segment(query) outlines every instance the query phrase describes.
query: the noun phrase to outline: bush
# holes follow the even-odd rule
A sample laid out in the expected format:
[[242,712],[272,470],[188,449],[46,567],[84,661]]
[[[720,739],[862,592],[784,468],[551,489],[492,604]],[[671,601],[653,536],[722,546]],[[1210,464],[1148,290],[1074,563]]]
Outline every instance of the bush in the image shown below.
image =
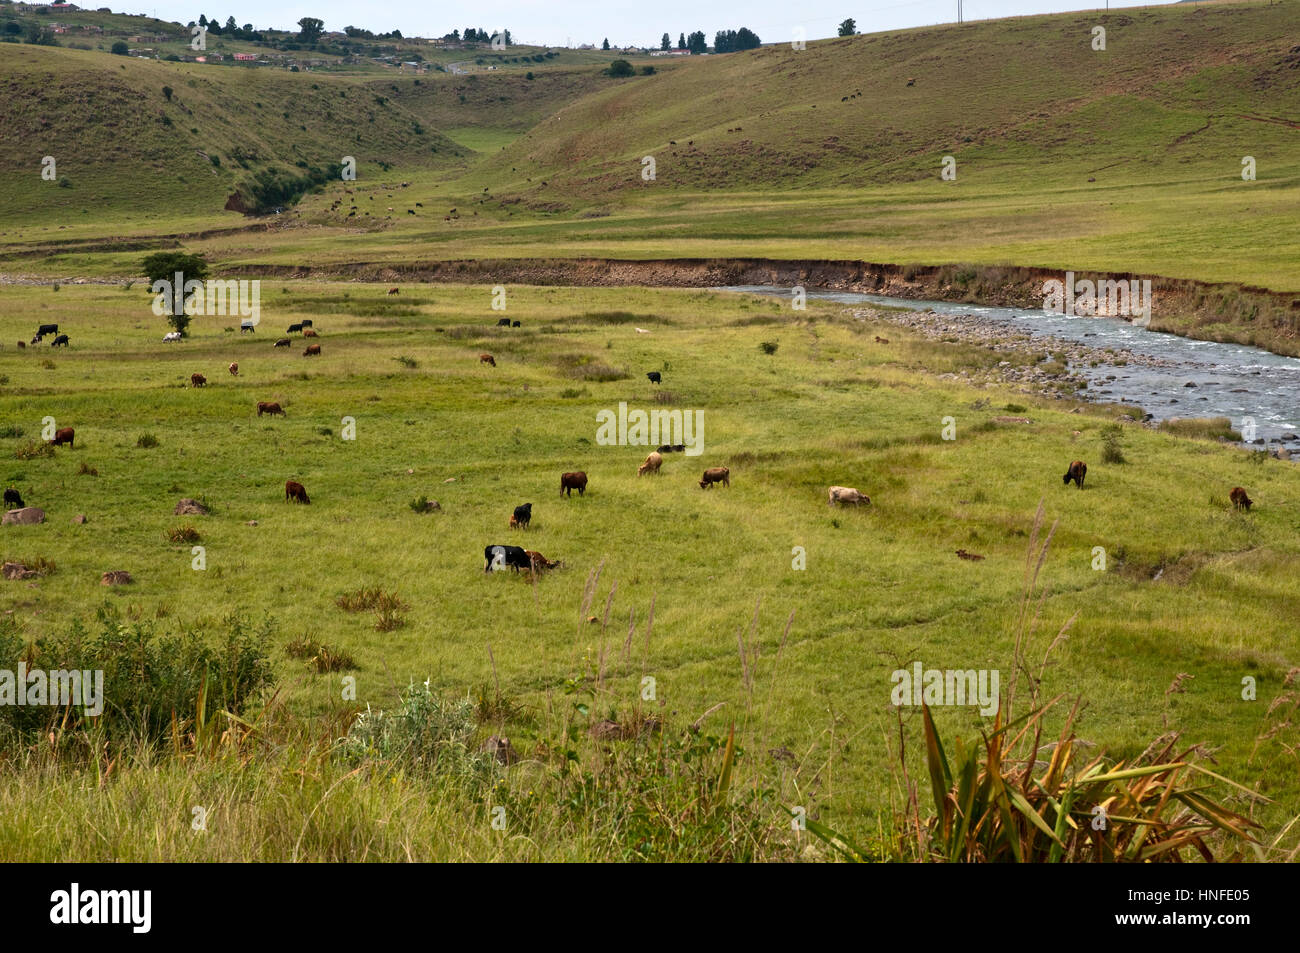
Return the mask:
[[27,460],[55,456],[55,449],[53,444],[45,441],[33,441],[15,451],[15,456],[19,459]]
[[148,433],[143,433],[138,436],[136,444],[137,448],[153,448],[158,446],[159,442],[155,435]]
[[359,667],[353,657],[344,650],[334,648],[310,638],[302,637],[289,643],[285,650],[290,657],[306,660],[308,668],[317,673],[336,671],[347,669],[355,669]]
[[123,41],[117,41],[112,44],[110,52],[115,55],[128,55],[129,51],[129,47],[127,43]]
[[201,537],[197,530],[190,526],[184,526],[171,529],[166,532],[166,536],[169,541],[173,543],[196,543],[200,541]]
[[[25,644],[12,617],[0,622],[0,668],[14,670],[19,659],[26,661],[29,668],[102,671],[104,711],[98,722],[110,739],[125,744],[158,744],[169,738],[177,739],[210,723],[226,728],[226,720],[215,721],[221,710],[240,716],[272,682],[266,648],[274,624],[268,619],[255,627],[239,616],[227,616],[213,635],[195,629],[158,637],[149,623],[125,624],[111,607],[98,611],[93,636],[81,622],[75,620],[64,635]],[[44,738],[68,719],[65,729],[85,723],[81,707],[0,706],[0,736],[28,744]]]
[[1127,462],[1123,453],[1122,442],[1123,433],[1121,425],[1111,424],[1102,428],[1101,432],[1102,448],[1102,462],[1110,464],[1123,464]]
[[635,71],[630,63],[625,60],[619,59],[611,62],[609,66],[605,71],[610,77],[624,77],[633,76]]
[[422,494],[408,504],[414,512],[422,514],[433,511],[434,507],[434,501],[430,501],[425,495]]
[[769,342],[765,341],[758,345],[759,350],[764,354],[769,355],[775,354],[778,349],[779,345],[777,342]]
[[473,742],[477,727],[474,705],[468,698],[450,701],[434,696],[426,682],[418,686],[411,684],[400,700],[398,708],[392,711],[367,709],[357,717],[342,744],[344,755],[357,759],[370,758],[392,762],[403,768],[424,772],[476,777],[486,779],[492,771],[494,763],[490,756],[475,749]]
[[393,359],[404,366],[404,367],[412,369],[418,368],[418,361],[410,356],[402,355]]

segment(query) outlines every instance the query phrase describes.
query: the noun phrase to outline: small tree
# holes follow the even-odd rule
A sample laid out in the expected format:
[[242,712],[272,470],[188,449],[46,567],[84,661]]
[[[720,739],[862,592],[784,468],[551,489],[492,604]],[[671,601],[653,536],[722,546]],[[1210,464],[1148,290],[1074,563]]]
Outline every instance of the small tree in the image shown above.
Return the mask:
[[634,70],[629,61],[620,59],[611,62],[606,72],[612,77],[625,77],[634,75]]
[[172,98],[174,90],[169,86],[165,86],[161,88],[164,96],[165,96],[166,100],[170,102]]
[[608,51],[610,48],[610,44],[608,38],[605,38],[602,45],[602,49]]
[[669,33],[662,34],[660,50],[667,51],[671,50],[671,38]]
[[323,32],[323,21],[317,18],[305,17],[297,21],[300,28],[299,38],[301,42],[308,43],[314,43],[319,39]]
[[190,280],[203,281],[208,272],[207,263],[202,256],[173,251],[153,253],[142,261],[142,270],[148,278],[155,293],[165,293],[156,288],[157,282],[166,282],[173,293],[168,296],[170,306],[168,320],[173,329],[185,335],[192,316],[184,312],[184,284]]
[[127,43],[123,41],[115,41],[111,47],[111,53],[115,55],[128,55],[129,51],[129,48]]
[[680,33],[677,48],[679,50],[687,50],[687,45],[685,35],[684,33]]
[[842,37],[849,36],[853,36],[857,34],[855,19],[849,18],[840,23],[838,29],[838,35]]

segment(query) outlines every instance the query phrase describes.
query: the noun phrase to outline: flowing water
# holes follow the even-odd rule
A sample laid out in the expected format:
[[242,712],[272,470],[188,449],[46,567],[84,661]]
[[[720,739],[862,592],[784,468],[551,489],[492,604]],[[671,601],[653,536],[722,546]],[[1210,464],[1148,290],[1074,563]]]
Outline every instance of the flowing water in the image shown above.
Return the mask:
[[[1160,360],[1160,365],[1089,363],[1072,363],[1068,369],[1088,381],[1087,397],[1140,406],[1158,420],[1174,417],[1229,417],[1235,430],[1243,430],[1243,418],[1254,419],[1256,442],[1300,439],[1300,359],[1282,356],[1247,345],[1196,340],[1148,329],[1119,318],[1070,316],[1036,309],[998,307],[889,297],[862,293],[809,289],[806,297],[846,304],[879,304],[919,311],[930,310],[946,316],[974,315],[1038,337],[1076,343],[1099,349],[1116,348]],[[717,290],[790,296],[790,289],[771,286],[736,286]]]

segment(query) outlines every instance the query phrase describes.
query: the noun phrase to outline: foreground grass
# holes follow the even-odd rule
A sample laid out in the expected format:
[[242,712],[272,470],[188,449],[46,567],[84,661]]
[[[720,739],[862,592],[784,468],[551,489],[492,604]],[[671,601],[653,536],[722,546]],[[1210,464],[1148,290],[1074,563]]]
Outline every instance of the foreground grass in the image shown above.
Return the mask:
[[[26,639],[51,638],[106,603],[165,632],[212,626],[232,610],[274,617],[280,643],[273,656],[282,701],[298,718],[334,725],[351,675],[359,706],[390,707],[413,680],[453,696],[497,690],[523,710],[486,724],[528,753],[638,707],[721,738],[732,721],[744,742],[746,781],[862,840],[876,838],[902,796],[892,760],[891,672],[919,659],[928,668],[1010,669],[1027,534],[1040,498],[1060,524],[1044,575],[1043,632],[1079,616],[1045,675],[1045,690],[1083,696],[1080,738],[1131,759],[1167,730],[1210,746],[1220,772],[1273,800],[1247,807],[1272,835],[1300,809],[1289,728],[1257,744],[1275,721],[1265,710],[1296,663],[1290,622],[1300,561],[1295,532],[1300,493],[1292,467],[1199,439],[1126,428],[1123,466],[1100,464],[1103,412],[959,386],[932,375],[996,360],[966,346],[925,342],[820,305],[796,315],[775,301],[682,290],[508,288],[508,311],[523,327],[496,330],[490,288],[346,285],[292,283],[264,287],[262,327],[254,340],[200,317],[189,342],[165,346],[142,287],[5,288],[0,341],[29,337],[35,323],[56,321],[74,337],[69,350],[0,350],[0,418],[23,434],[0,439],[0,479],[48,512],[46,524],[0,532],[4,559],[49,559],[58,568],[40,580],[0,582],[0,596]],[[360,784],[333,765],[302,769],[305,751],[249,757],[240,800],[233,768],[122,761],[102,791],[94,771],[27,767],[0,778],[6,818],[98,820],[95,834],[62,841],[67,856],[100,856],[93,842],[143,838],[132,856],[286,857],[311,805],[322,804],[310,824],[339,825],[300,857],[601,857],[602,827],[571,845],[544,823],[525,845],[482,829],[474,804],[451,801],[420,821],[437,799],[423,786]],[[618,404],[703,410],[705,454],[668,455],[659,478],[635,476],[646,447],[597,445],[595,412]],[[269,832],[255,847],[187,841],[189,792],[205,784],[234,831],[249,823]],[[566,565],[539,580],[481,572],[484,545],[518,542]],[[335,599],[366,586],[394,592],[410,606],[395,629],[377,632],[374,614],[342,612]],[[43,459],[17,460],[47,415],[77,430],[77,447]],[[320,359],[270,348],[278,328],[311,315],[322,335]],[[356,670],[317,671],[285,649],[305,637],[352,656]],[[870,509],[828,510],[824,490],[831,483],[856,486],[873,498]],[[979,719],[969,708],[935,711],[943,736],[970,736]],[[16,856],[49,856],[13,822],[0,838]],[[183,524],[198,531],[208,568],[193,570],[191,547],[165,535]],[[1059,475],[1074,457],[1090,462],[1087,490],[1063,489]],[[559,472],[586,469],[587,496],[558,499]],[[732,488],[700,491],[699,470],[729,465]],[[534,523],[524,535],[505,527],[513,506],[533,501]],[[173,517],[180,496],[205,498],[211,516]],[[992,422],[1010,401],[1029,405],[1030,425]],[[1246,485],[1257,505],[1247,516],[1226,504],[1230,487]],[[106,590],[98,578],[105,569],[129,569],[136,583]],[[283,503],[288,478],[307,485],[311,507]],[[257,419],[255,401],[279,400],[289,416]],[[918,771],[919,723],[907,712],[904,730]],[[605,383],[582,375],[597,363],[628,375]],[[408,504],[424,494],[442,509],[417,515]],[[1258,701],[1242,700],[1245,676],[1258,681]],[[343,417],[355,418],[356,440],[342,440]],[[946,416],[955,418],[957,440],[940,438]],[[185,386],[194,371],[210,378],[205,390]],[[1098,545],[1106,550],[1106,572],[1093,569]],[[576,746],[588,768],[601,750]],[[765,823],[789,825],[774,808]],[[958,560],[958,547],[987,558]]]

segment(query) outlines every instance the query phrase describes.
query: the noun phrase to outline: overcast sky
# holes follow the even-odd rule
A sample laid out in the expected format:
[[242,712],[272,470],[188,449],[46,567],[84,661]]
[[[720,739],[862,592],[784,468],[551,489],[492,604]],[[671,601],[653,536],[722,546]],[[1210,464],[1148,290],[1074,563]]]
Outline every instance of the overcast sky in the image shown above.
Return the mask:
[[[224,23],[232,14],[240,25],[251,22],[257,28],[292,29],[302,16],[320,17],[330,31],[350,25],[384,33],[398,28],[405,35],[433,37],[470,26],[491,32],[509,28],[514,41],[556,46],[600,42],[607,36],[613,46],[656,46],[665,31],[676,41],[680,34],[702,29],[711,44],[716,30],[749,27],[766,43],[790,41],[796,27],[802,26],[809,40],[833,36],[840,21],[852,16],[859,32],[872,32],[955,21],[957,0],[812,0],[791,5],[790,0],[714,0],[706,5],[694,0],[482,0],[467,5],[432,4],[425,0],[388,0],[382,3],[359,4],[351,0],[299,0],[271,3],[254,0],[173,0],[140,6],[104,0],[116,12],[143,13],[183,23],[197,20],[200,13]],[[962,0],[966,20],[1089,9],[1076,0]],[[1112,6],[1148,5],[1120,1]],[[82,0],[82,6],[94,7],[92,0]]]

